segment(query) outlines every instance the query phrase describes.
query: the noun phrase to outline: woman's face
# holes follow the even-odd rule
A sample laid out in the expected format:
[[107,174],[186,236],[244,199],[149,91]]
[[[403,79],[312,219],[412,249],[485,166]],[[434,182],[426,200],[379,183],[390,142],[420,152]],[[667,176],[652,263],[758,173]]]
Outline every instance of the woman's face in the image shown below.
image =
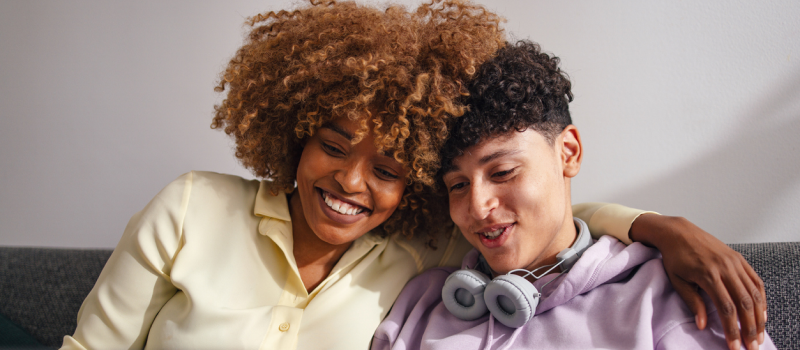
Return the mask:
[[338,118],[320,128],[308,141],[303,150],[299,163],[296,180],[304,218],[310,228],[320,240],[333,245],[347,244],[355,240],[384,222],[390,217],[400,203],[405,187],[405,171],[401,164],[390,156],[378,153],[371,133],[354,145],[350,143],[359,127],[358,123],[345,118]]

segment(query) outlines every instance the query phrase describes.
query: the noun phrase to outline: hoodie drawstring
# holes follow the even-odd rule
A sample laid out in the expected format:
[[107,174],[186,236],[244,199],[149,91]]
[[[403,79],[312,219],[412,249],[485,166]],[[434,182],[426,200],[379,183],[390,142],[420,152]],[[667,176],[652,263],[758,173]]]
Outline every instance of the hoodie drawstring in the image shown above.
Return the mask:
[[[494,342],[493,336],[494,322],[494,318],[490,313],[489,317],[489,321],[486,338],[486,344],[483,350],[490,350]],[[524,327],[520,327],[515,329],[512,334],[506,342],[504,346],[500,350],[506,350],[510,348],[514,342],[516,338]]]

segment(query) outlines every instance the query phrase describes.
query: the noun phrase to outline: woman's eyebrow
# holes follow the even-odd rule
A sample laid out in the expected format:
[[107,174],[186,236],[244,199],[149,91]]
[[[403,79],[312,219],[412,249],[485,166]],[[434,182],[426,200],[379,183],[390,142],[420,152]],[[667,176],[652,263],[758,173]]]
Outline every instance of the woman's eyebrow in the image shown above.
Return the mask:
[[326,128],[331,130],[341,135],[347,139],[348,141],[352,141],[354,137],[353,135],[340,126],[333,122],[328,122],[322,126],[322,128]]

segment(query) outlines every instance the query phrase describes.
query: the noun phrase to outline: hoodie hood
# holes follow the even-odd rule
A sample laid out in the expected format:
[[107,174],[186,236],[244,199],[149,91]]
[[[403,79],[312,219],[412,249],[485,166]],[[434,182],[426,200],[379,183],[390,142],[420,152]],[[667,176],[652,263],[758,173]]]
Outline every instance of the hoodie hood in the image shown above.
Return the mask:
[[[588,249],[568,272],[563,274],[556,272],[549,274],[532,283],[542,295],[536,310],[536,315],[568,302],[578,295],[586,293],[603,284],[612,283],[623,280],[636,270],[638,266],[650,260],[660,258],[660,252],[636,242],[627,247],[615,238],[608,236],[603,236]],[[473,249],[467,254],[462,262],[462,268],[474,268],[481,264],[482,257],[477,249]]]
[[[536,311],[536,315],[568,302],[578,295],[586,293],[603,284],[616,282],[628,278],[641,265],[648,261],[660,258],[660,253],[656,250],[645,246],[640,243],[636,242],[627,247],[615,238],[608,236],[601,236],[575,264],[572,269],[562,276],[553,273],[533,283],[543,294]],[[555,278],[559,279],[542,288],[545,284]]]

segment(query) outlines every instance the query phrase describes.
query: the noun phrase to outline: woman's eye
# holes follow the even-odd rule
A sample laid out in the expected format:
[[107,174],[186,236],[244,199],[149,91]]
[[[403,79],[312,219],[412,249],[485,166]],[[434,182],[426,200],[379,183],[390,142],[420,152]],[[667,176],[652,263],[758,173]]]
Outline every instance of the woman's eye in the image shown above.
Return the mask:
[[399,178],[399,176],[387,170],[380,168],[375,168],[377,173],[384,177],[390,179],[394,180]]
[[459,183],[457,183],[451,186],[450,185],[449,191],[452,192],[463,188],[469,183],[463,182]]
[[326,143],[322,143],[324,149],[330,153],[331,153],[334,155],[341,155],[345,153],[338,148],[334,146],[330,145]]

